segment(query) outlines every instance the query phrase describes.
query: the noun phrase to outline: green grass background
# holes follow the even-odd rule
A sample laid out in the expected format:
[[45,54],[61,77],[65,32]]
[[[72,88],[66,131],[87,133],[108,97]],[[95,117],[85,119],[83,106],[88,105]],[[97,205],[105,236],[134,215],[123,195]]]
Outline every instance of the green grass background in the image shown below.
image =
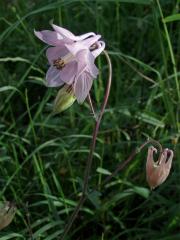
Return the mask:
[[[53,101],[57,93],[57,89],[46,88],[44,84],[46,72],[48,68],[45,52],[45,45],[34,36],[33,30],[51,29],[49,23],[52,19],[55,24],[63,26],[77,35],[92,31],[101,34],[106,44],[106,49],[109,53],[113,64],[113,75],[111,92],[107,108],[103,117],[93,161],[93,166],[90,178],[89,195],[69,234],[67,239],[97,240],[180,240],[180,170],[179,145],[178,141],[180,132],[179,113],[180,103],[179,80],[180,46],[179,1],[171,0],[158,1],[154,0],[99,0],[93,1],[59,0],[0,0],[0,193],[1,201],[14,201],[18,206],[18,211],[12,223],[0,232],[0,239],[43,239],[47,240],[58,239],[69,217],[77,203],[82,190],[83,175],[89,150],[94,121],[87,102],[80,106],[76,103],[69,109],[60,115],[52,115]],[[96,188],[105,178],[108,171],[112,172],[118,163],[124,161],[133,149],[145,141],[147,137],[151,137],[161,142],[163,146],[175,150],[175,155],[172,170],[166,182],[151,193],[145,179],[145,164],[147,152],[147,148],[140,153],[129,165],[104,187]],[[95,81],[91,92],[94,104],[98,110],[102,101],[107,79],[107,64],[103,55],[97,59],[96,63],[100,70],[99,78]]]

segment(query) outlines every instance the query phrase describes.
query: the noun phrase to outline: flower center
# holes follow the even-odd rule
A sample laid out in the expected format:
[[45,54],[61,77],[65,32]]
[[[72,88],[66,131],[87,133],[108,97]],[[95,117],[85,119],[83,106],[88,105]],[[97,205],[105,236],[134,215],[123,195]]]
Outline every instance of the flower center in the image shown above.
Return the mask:
[[65,68],[65,63],[63,59],[61,58],[59,58],[53,61],[53,66],[54,66],[59,70],[61,70],[64,66]]
[[74,58],[74,56],[70,53],[68,53],[68,54],[61,58],[59,58],[53,61],[53,66],[55,66],[58,70],[62,70],[66,65],[67,63],[71,62]]

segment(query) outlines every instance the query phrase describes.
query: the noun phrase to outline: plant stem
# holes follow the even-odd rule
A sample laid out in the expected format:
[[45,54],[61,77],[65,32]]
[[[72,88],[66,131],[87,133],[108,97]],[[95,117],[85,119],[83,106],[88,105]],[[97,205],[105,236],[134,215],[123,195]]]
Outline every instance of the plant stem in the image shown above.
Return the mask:
[[[148,140],[139,147],[135,149],[125,161],[119,164],[118,165],[113,173],[105,179],[101,185],[103,186],[104,185],[108,183],[111,179],[117,175],[119,171],[120,171],[131,161],[132,161],[136,154],[138,154],[146,145],[151,143],[155,145],[159,148],[159,155],[160,157],[163,150],[161,145],[158,141],[151,139],[149,140]],[[75,210],[71,216],[71,217],[68,224],[66,226],[62,237],[61,240],[63,240],[68,232],[69,232],[70,228],[76,217],[81,207],[86,199],[86,194],[82,195],[78,204]],[[88,178],[87,180],[86,179],[88,185]],[[88,186],[87,184],[86,187]]]
[[98,133],[101,120],[108,100],[111,86],[112,74],[112,67],[110,58],[107,52],[105,51],[103,51],[107,61],[109,69],[109,74],[108,81],[104,98],[103,104],[102,104],[100,113],[95,124],[94,130],[93,133],[92,141],[86,167],[84,177],[84,184],[82,192],[82,194],[78,203],[68,222],[65,227],[64,231],[61,237],[59,238],[62,240],[64,240],[71,227],[81,208],[86,198],[86,195],[88,187],[88,182],[92,164],[93,156],[94,148],[95,150],[96,141]]
[[93,115],[95,119],[96,120],[97,120],[97,116],[94,109],[92,101],[90,94],[88,94],[88,101]]
[[118,172],[122,170],[130,161],[132,161],[136,154],[138,154],[147,144],[151,143],[155,145],[159,148],[160,152],[159,156],[161,156],[162,151],[162,147],[160,143],[158,141],[151,139],[143,143],[140,147],[136,148],[124,162],[118,164],[114,172],[110,175],[104,180],[102,185],[106,184],[108,182],[114,177],[116,176]]

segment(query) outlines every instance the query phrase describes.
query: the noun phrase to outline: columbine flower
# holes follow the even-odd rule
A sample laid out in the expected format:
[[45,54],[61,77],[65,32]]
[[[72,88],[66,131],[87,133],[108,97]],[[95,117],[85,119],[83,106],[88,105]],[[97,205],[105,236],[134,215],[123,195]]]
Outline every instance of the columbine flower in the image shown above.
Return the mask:
[[35,35],[41,40],[49,45],[56,46],[62,46],[62,44],[66,44],[75,42],[76,41],[80,41],[92,36],[95,36],[95,33],[92,32],[88,33],[78,36],[76,36],[72,33],[66,29],[61,27],[54,24],[52,24],[52,29],[53,27],[54,31],[47,30],[39,31],[34,31]]
[[153,147],[149,147],[148,152],[146,167],[146,171],[147,181],[152,190],[154,188],[155,188],[164,182],[168,176],[171,168],[173,156],[174,156],[173,151],[169,149],[164,149],[160,155],[159,160],[156,162],[154,162],[153,156],[154,152],[157,153],[157,149]]
[[98,40],[102,37],[100,35],[96,35],[93,33],[87,33],[80,36],[76,36],[67,30],[56,25],[52,25],[55,31],[47,31],[35,32],[36,36],[43,41],[49,44],[54,46],[47,49],[46,55],[50,64],[50,67],[46,75],[47,85],[50,87],[56,87],[61,86],[65,84],[72,87],[74,95],[79,103],[83,102],[87,96],[91,88],[93,81],[98,75],[98,70],[94,63],[96,57],[103,51],[105,47],[105,43]]

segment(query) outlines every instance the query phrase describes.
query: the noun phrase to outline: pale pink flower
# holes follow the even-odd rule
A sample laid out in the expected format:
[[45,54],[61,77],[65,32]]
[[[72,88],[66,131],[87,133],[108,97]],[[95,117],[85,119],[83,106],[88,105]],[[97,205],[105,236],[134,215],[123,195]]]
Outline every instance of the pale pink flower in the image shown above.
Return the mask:
[[54,31],[47,30],[39,31],[34,31],[35,35],[41,40],[49,45],[56,46],[62,46],[62,44],[68,43],[72,43],[75,41],[80,41],[92,36],[95,36],[95,33],[92,32],[88,33],[78,36],[76,36],[72,33],[66,29],[61,27],[54,24],[51,25],[54,30]]
[[155,162],[154,159],[154,152],[157,153],[157,149],[151,146],[150,148],[149,146],[148,153],[146,167],[146,171],[147,181],[152,190],[154,188],[155,188],[164,182],[168,176],[169,175],[172,163],[172,160],[174,155],[172,150],[165,148],[160,155],[159,160]]
[[56,87],[61,86],[65,84],[72,86],[73,90],[78,102],[81,103],[85,100],[92,86],[93,80],[97,77],[98,73],[98,69],[94,63],[96,57],[103,51],[105,47],[105,43],[98,40],[102,37],[100,35],[96,35],[93,33],[87,33],[80,36],[76,36],[67,30],[56,25],[52,25],[55,31],[47,31],[35,32],[36,36],[43,41],[49,44],[54,46],[47,49],[46,53],[50,66],[46,75],[47,85],[50,87]]

